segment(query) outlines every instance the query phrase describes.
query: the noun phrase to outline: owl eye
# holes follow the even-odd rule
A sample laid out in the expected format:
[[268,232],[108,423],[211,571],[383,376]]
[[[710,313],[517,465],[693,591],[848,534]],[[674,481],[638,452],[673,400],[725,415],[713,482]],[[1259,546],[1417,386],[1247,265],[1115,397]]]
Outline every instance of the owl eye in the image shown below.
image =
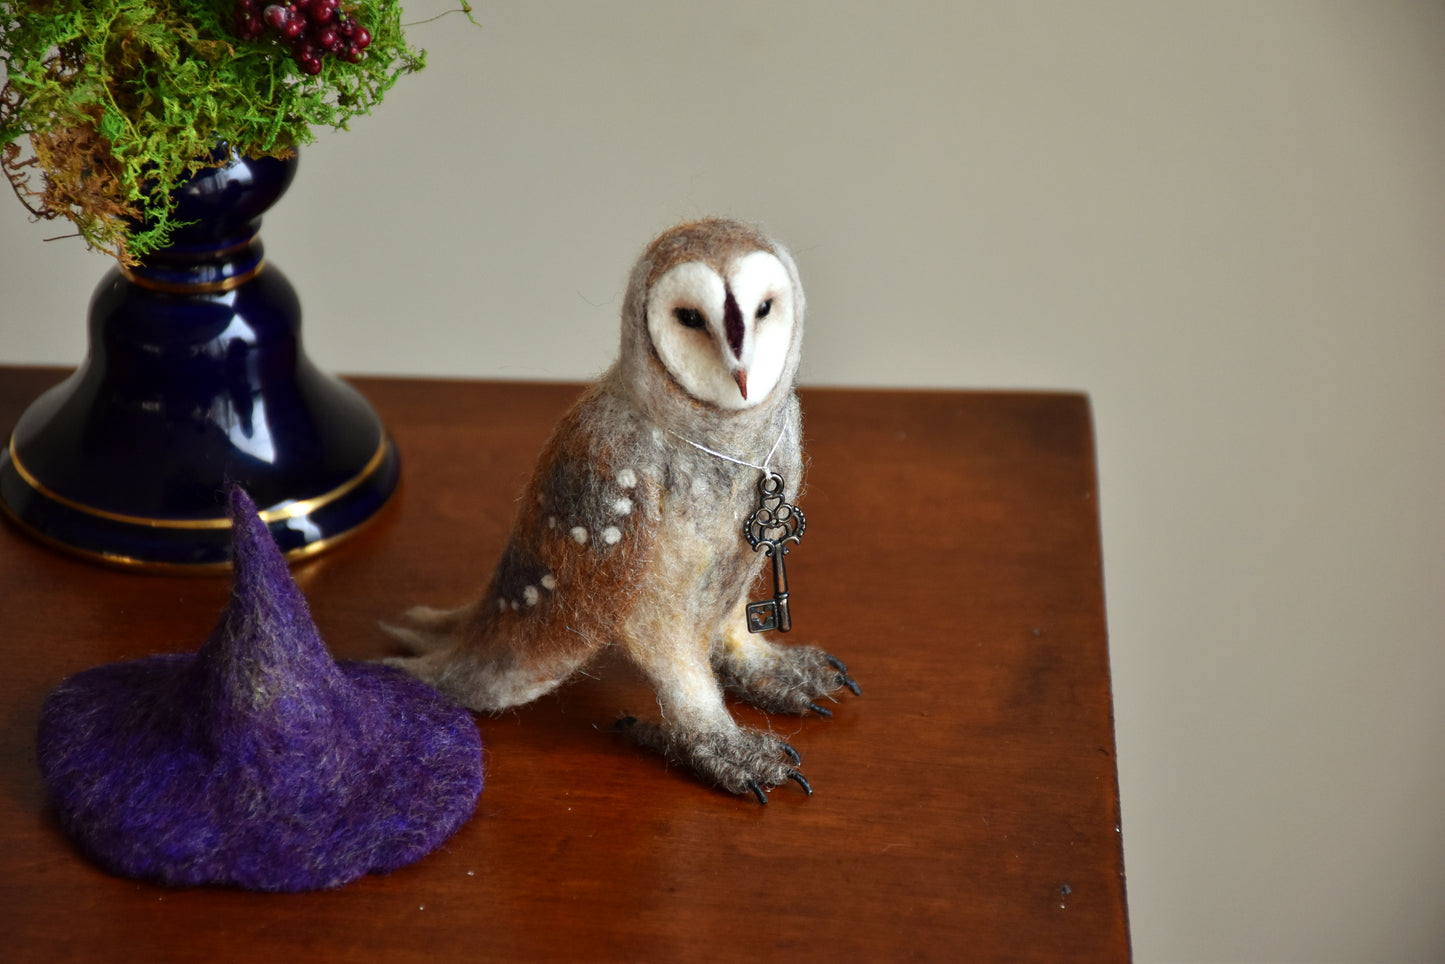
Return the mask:
[[679,307],[673,310],[674,315],[677,321],[685,327],[693,329],[701,329],[705,327],[705,320],[701,312],[692,308]]
[[755,314],[755,318],[760,320],[767,317],[771,311],[772,303],[772,299],[766,299],[758,308]]

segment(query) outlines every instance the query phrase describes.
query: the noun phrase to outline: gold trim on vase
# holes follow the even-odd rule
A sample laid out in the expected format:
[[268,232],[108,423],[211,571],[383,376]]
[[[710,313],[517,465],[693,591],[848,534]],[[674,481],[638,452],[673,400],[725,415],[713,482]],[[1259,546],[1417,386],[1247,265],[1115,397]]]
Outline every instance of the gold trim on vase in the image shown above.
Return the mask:
[[[0,500],[0,511],[20,528],[43,545],[75,558],[120,569],[158,575],[170,575],[199,576],[226,573],[233,569],[233,561],[188,564],[151,561],[109,552],[86,549],[66,543],[41,531],[18,517],[9,505]],[[349,529],[285,552],[283,556],[289,564],[309,559],[346,541],[372,526],[383,515],[402,487],[400,481],[372,514]]]
[[[34,491],[48,500],[85,514],[120,523],[154,528],[192,530],[229,529],[231,521],[223,516],[201,519],[170,519],[130,515],[97,508],[63,496],[50,489],[28,470],[19,458],[13,434],[8,445],[8,454],[20,478]],[[308,515],[341,498],[362,484],[382,465],[390,444],[388,436],[383,432],[379,446],[363,468],[356,475],[329,491],[311,498],[287,502],[259,512],[260,519],[267,524]]]
[[120,271],[124,277],[135,285],[160,292],[174,294],[206,294],[221,293],[233,290],[255,278],[265,266],[264,258],[259,260],[252,268],[240,274],[209,282],[168,282],[149,278],[126,266],[121,266]]

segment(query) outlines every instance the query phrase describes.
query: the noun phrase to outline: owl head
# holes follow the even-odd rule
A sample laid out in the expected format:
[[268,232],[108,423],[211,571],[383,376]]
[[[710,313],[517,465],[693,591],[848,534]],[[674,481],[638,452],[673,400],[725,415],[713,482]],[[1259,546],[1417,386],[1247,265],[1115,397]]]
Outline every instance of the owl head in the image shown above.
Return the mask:
[[674,399],[691,414],[760,415],[778,408],[790,395],[801,354],[804,299],[795,264],[785,249],[752,226],[729,220],[709,219],[679,225],[660,235],[646,249],[633,269],[623,308],[620,370],[633,396],[645,404],[664,398]]

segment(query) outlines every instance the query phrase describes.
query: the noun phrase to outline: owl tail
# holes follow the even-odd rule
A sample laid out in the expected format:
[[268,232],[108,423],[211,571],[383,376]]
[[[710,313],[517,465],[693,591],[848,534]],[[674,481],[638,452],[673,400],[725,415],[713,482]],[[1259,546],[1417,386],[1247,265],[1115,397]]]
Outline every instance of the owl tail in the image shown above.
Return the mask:
[[404,613],[403,618],[411,625],[399,626],[382,623],[381,629],[415,655],[424,655],[451,647],[456,641],[458,632],[474,618],[480,605],[478,601],[454,609],[444,610],[426,606],[416,606]]

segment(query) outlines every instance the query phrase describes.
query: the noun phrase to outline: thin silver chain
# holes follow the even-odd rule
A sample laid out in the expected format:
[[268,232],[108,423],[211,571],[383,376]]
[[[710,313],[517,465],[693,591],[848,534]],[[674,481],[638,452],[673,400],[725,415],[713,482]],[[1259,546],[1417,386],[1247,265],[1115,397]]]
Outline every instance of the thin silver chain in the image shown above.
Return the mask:
[[717,451],[694,441],[669,429],[669,433],[690,445],[704,452],[729,462],[756,469],[766,474],[770,474],[769,464],[771,460],[787,431],[787,425],[785,421],[783,429],[774,443],[762,465],[733,457]]

